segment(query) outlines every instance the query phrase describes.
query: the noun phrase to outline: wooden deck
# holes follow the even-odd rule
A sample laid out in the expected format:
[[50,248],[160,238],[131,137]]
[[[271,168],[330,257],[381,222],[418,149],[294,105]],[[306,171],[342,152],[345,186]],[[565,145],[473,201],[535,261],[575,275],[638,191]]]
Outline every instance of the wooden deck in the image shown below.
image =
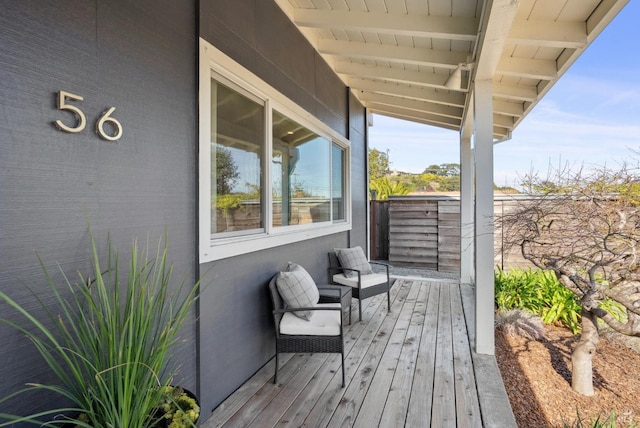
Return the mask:
[[205,428],[218,427],[269,427],[276,426],[351,427],[516,427],[494,357],[476,355],[471,348],[467,326],[474,317],[470,316],[472,292],[468,286],[455,283],[399,279],[393,285],[391,313],[387,313],[386,296],[377,296],[364,301],[362,322],[357,322],[357,309],[354,305],[353,324],[345,330],[346,387],[341,388],[340,354],[306,354],[284,355],[281,361],[278,386],[273,384],[274,360],[272,360],[218,407],[201,426]]

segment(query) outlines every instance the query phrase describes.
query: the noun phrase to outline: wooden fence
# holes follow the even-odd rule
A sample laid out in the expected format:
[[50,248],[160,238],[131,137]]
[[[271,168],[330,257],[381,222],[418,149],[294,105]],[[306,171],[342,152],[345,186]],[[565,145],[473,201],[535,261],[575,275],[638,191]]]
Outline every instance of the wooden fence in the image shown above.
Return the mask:
[[[393,197],[388,201],[371,201],[371,243],[370,250],[371,258],[375,260],[387,260],[396,266],[412,266],[448,272],[460,272],[460,238],[461,229],[460,214],[460,201],[458,197],[438,196],[405,196],[403,197]],[[495,230],[495,264],[504,267],[525,267],[529,265],[517,251],[506,252],[503,244],[501,230]],[[504,196],[496,196],[494,203],[494,212],[498,214],[512,209],[523,201],[522,197]]]

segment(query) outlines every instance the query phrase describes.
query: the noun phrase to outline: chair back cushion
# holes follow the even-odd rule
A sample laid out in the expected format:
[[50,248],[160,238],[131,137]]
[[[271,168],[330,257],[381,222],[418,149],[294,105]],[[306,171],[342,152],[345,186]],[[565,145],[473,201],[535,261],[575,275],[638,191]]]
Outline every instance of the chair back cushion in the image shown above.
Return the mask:
[[[342,267],[360,271],[361,275],[372,274],[373,271],[365,255],[363,249],[359,246],[351,248],[346,248],[342,249],[338,248],[334,250]],[[347,277],[353,277],[357,276],[357,273],[353,271],[345,271],[344,274]]]
[[[289,262],[287,270],[279,273],[276,282],[277,288],[280,295],[289,308],[313,307],[319,302],[319,292],[313,279],[303,267],[294,263]],[[308,321],[313,315],[313,311],[297,311],[293,314]]]

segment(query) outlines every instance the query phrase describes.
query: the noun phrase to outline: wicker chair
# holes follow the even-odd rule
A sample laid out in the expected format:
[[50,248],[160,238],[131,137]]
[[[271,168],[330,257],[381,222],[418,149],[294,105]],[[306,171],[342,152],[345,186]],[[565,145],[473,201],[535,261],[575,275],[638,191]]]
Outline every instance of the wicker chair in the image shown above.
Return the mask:
[[[390,291],[391,285],[388,265],[384,263],[370,261],[369,263],[384,266],[387,272],[383,273],[363,274],[359,270],[342,267],[336,253],[332,251],[328,253],[329,259],[329,281],[333,284],[347,285],[352,287],[352,297],[357,298],[359,307],[359,320],[362,320],[362,300],[383,293],[387,293],[388,312],[390,310]],[[353,271],[357,273],[357,276],[349,277],[345,275],[345,271]]]
[[[277,377],[279,362],[278,354],[283,353],[340,353],[342,360],[342,387],[345,387],[344,341],[342,308],[340,303],[333,303],[319,304],[313,307],[291,309],[287,308],[279,293],[276,285],[277,275],[272,278],[269,284],[269,289],[273,305],[273,314],[275,326],[276,353],[274,383],[277,383]],[[329,327],[335,329],[339,320],[339,333],[331,335],[317,334],[309,334],[306,330],[318,328],[318,323],[314,323],[314,319],[319,318],[317,313],[308,321],[299,319],[291,313],[301,309],[322,312],[332,312],[323,314],[324,324],[321,328],[326,328],[326,325],[333,324]],[[294,326],[292,330],[281,334],[281,325],[284,317],[286,321],[293,321]],[[338,301],[341,299],[338,293]],[[337,333],[337,330],[331,333]]]

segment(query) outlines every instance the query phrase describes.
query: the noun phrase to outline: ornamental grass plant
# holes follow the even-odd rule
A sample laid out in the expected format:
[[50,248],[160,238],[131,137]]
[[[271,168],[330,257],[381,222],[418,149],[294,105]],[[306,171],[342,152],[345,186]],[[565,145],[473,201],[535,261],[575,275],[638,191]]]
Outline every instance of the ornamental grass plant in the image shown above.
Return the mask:
[[[133,241],[127,275],[121,272],[118,254],[109,240],[106,267],[101,264],[95,240],[89,224],[90,245],[93,275],[86,277],[80,274],[78,282],[71,282],[61,269],[63,280],[60,288],[54,281],[39,256],[39,260],[56,303],[54,310],[40,298],[35,290],[30,291],[38,303],[34,314],[5,293],[0,291],[0,304],[10,307],[23,317],[23,323],[2,319],[4,323],[9,324],[29,337],[55,377],[55,383],[48,384],[32,383],[0,401],[0,409],[3,402],[30,391],[45,391],[56,394],[67,406],[25,416],[0,414],[0,427],[28,423],[51,427],[65,425],[83,427],[142,428],[152,427],[157,424],[156,410],[163,397],[163,387],[170,385],[176,370],[171,357],[172,346],[177,343],[181,326],[188,317],[198,296],[199,282],[188,284],[185,275],[176,285],[171,282],[173,267],[167,261],[167,236],[160,240],[154,257],[148,257],[149,242],[143,250]],[[40,314],[46,314],[47,323],[39,322]]]

